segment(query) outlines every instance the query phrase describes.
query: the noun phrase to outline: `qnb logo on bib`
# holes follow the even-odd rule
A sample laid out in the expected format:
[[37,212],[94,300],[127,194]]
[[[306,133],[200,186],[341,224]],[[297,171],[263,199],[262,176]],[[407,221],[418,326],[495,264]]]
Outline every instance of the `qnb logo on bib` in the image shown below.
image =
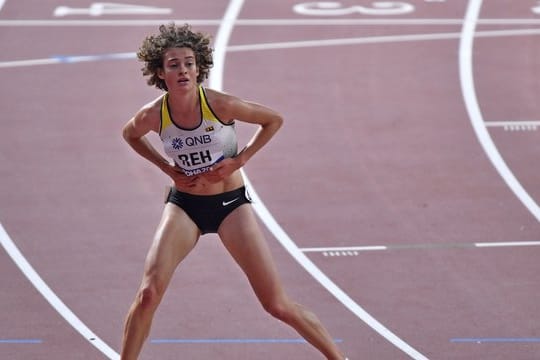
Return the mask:
[[212,141],[211,136],[206,134],[206,135],[187,137],[184,140],[185,144],[190,147],[204,146],[211,143]]
[[200,174],[209,171],[212,165],[224,159],[223,152],[211,153],[210,150],[206,149],[207,150],[197,151],[187,154],[180,154],[176,157],[178,158],[177,164],[184,172],[187,176],[191,176]]

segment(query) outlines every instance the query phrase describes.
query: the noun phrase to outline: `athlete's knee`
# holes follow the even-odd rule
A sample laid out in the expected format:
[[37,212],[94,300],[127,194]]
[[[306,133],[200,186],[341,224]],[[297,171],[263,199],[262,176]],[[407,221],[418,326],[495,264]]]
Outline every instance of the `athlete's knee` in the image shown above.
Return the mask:
[[150,287],[146,287],[141,289],[138,295],[138,302],[141,308],[146,309],[153,308],[157,305],[158,301],[158,297],[157,292],[152,288]]
[[138,303],[141,308],[147,310],[151,310],[156,308],[160,303],[164,293],[164,287],[159,284],[159,283],[155,281],[151,281],[140,289],[138,295]]
[[294,315],[295,311],[295,304],[286,299],[280,298],[277,298],[264,302],[263,301],[263,306],[266,311],[271,315],[276,318],[287,323]]

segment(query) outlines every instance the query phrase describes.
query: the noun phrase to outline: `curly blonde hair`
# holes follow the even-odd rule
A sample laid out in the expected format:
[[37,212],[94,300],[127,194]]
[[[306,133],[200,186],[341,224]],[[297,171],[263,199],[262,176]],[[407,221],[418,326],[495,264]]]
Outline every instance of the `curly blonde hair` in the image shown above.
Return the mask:
[[192,31],[191,26],[187,24],[180,27],[172,23],[159,26],[159,34],[147,36],[144,40],[137,54],[138,59],[145,63],[142,69],[143,76],[150,76],[147,81],[147,84],[163,90],[168,90],[164,80],[160,79],[157,74],[158,70],[163,68],[163,56],[167,49],[184,47],[192,49],[195,55],[196,64],[199,70],[199,74],[196,81],[200,84],[208,77],[210,69],[213,65],[212,53],[213,49],[210,46],[210,36],[204,33]]

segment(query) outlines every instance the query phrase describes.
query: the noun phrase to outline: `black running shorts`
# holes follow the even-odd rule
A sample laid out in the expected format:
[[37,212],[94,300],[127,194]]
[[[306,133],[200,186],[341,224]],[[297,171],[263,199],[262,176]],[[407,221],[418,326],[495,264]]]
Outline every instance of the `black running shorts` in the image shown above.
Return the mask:
[[202,234],[211,233],[217,233],[219,227],[225,218],[234,210],[238,207],[247,203],[251,203],[251,199],[244,185],[238,189],[214,195],[195,195],[182,192],[173,187],[171,187],[165,202],[170,202],[182,208],[198,227]]

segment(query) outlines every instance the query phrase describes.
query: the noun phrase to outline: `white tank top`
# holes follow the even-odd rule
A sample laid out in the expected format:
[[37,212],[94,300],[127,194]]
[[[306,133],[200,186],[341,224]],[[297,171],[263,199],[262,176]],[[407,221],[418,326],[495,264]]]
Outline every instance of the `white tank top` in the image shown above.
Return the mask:
[[201,121],[199,125],[192,129],[185,129],[176,124],[171,117],[168,108],[168,92],[162,97],[161,113],[160,136],[163,143],[165,153],[174,161],[176,165],[182,169],[186,175],[191,176],[203,173],[208,171],[212,165],[226,158],[234,157],[237,153],[237,140],[234,123],[226,124],[221,121],[212,110],[209,105],[203,88],[199,85],[199,93],[201,117]]

